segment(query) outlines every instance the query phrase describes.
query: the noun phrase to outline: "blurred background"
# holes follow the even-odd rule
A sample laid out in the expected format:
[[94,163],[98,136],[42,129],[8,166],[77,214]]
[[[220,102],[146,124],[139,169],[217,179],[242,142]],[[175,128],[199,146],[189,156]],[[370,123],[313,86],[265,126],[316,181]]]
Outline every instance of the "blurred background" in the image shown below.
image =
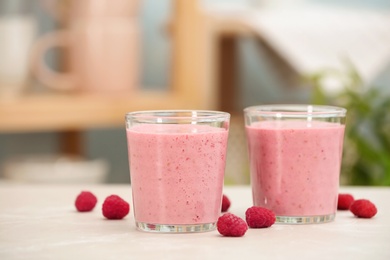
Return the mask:
[[252,105],[279,103],[307,103],[343,106],[349,109],[341,179],[342,185],[390,185],[390,1],[384,0],[109,0],[0,0],[0,177],[6,180],[41,183],[60,182],[64,183],[87,182],[130,183],[124,117],[126,112],[147,109],[216,109],[232,113],[225,184],[249,184],[249,174],[242,108]]

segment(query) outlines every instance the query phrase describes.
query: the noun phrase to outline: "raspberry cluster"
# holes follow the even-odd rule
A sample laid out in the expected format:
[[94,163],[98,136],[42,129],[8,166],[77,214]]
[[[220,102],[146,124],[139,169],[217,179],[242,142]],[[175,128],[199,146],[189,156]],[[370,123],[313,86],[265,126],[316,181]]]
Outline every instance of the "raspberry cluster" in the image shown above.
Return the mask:
[[[102,215],[108,219],[122,219],[128,214],[130,210],[130,206],[127,202],[117,195],[111,195],[106,198],[102,206]],[[87,212],[93,210],[97,203],[97,198],[92,192],[88,191],[82,191],[76,198],[75,202],[75,206],[78,212]]]
[[[262,207],[254,206],[247,209],[245,213],[245,221],[241,218],[231,213],[226,213],[220,217],[217,222],[217,229],[220,234],[224,236],[235,237],[240,237],[244,235],[249,228],[267,228],[272,226],[276,222],[276,217],[273,211]],[[366,199],[361,199],[355,200],[351,194],[344,194],[340,193],[338,197],[337,210],[350,210],[356,217],[363,218],[373,218],[377,213],[377,208],[372,202]],[[222,206],[222,212],[226,212],[230,206],[230,201],[226,195],[223,195]]]
[[[249,228],[267,228],[272,226],[276,222],[276,217],[273,211],[262,207],[254,206],[247,209],[245,213],[245,221],[241,218],[231,213],[226,213],[219,217],[217,224],[217,229],[220,234],[224,236],[235,237],[240,237],[244,235]],[[377,213],[377,208],[372,202],[366,199],[361,199],[355,200],[351,194],[345,193],[340,193],[338,196],[337,210],[350,210],[356,217],[363,218],[373,218]],[[106,198],[102,206],[102,213],[105,218],[110,219],[123,219],[130,211],[130,204],[117,195],[111,195]],[[75,204],[77,211],[82,212],[92,211],[97,203],[97,198],[91,191],[83,191],[76,197]],[[231,204],[230,199],[224,194],[222,198],[221,212],[227,212]]]
[[217,224],[217,229],[220,234],[224,236],[235,237],[240,237],[244,235],[248,229],[248,227],[253,228],[266,228],[272,226],[275,222],[275,215],[272,211],[265,208],[253,206],[254,207],[248,208],[245,214],[246,218],[246,221],[239,217],[231,213],[225,213],[218,219]]
[[338,195],[338,203],[337,208],[340,210],[350,210],[356,217],[361,218],[371,218],[375,216],[377,212],[377,209],[375,205],[370,201],[366,199],[361,199],[355,200],[353,196],[350,194],[344,194],[342,193]]

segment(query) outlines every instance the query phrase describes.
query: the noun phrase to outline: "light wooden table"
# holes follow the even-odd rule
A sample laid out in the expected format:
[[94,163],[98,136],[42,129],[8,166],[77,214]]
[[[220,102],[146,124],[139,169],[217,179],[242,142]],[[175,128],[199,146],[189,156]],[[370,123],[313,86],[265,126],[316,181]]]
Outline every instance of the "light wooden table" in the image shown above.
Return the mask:
[[[0,182],[0,259],[161,259],[343,259],[365,259],[386,260],[390,259],[390,188],[341,187],[341,192],[350,192],[357,198],[368,198],[378,206],[378,214],[372,219],[357,219],[348,211],[338,212],[334,222],[325,224],[301,225],[276,225],[266,229],[249,229],[244,237],[238,238],[221,237],[217,231],[192,234],[165,234],[145,233],[136,230],[132,213],[122,220],[105,220],[101,212],[101,206],[105,197],[111,194],[116,194],[131,202],[131,185],[31,185]],[[246,209],[251,206],[251,192],[248,186],[226,186],[224,192],[232,201],[230,212],[243,217]],[[81,190],[90,190],[98,196],[98,206],[91,213],[77,213],[74,207],[74,199]]]

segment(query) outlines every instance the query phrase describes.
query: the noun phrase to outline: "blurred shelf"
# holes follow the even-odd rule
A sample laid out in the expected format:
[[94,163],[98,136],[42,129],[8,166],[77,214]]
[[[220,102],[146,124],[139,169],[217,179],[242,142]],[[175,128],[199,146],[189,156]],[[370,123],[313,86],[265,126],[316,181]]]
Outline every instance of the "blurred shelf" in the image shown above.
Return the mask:
[[[131,94],[119,96],[103,96],[83,94],[54,94],[24,95],[14,99],[0,99],[0,133],[15,133],[53,131],[65,133],[68,137],[64,143],[74,139],[73,133],[93,128],[106,127],[124,127],[124,117],[127,112],[139,110],[180,109],[220,109],[231,110],[223,104],[232,104],[236,94],[230,86],[236,81],[233,77],[234,66],[228,66],[228,70],[221,69],[222,73],[218,73],[220,65],[233,64],[235,60],[227,58],[220,62],[218,49],[221,44],[216,39],[221,35],[246,35],[252,32],[240,19],[245,13],[240,14],[211,13],[201,8],[197,0],[186,1],[174,0],[173,5],[171,38],[173,51],[172,56],[171,85],[168,91],[139,91]],[[221,56],[228,55],[234,51],[235,44],[228,42],[227,51],[223,51]]]
[[124,117],[127,112],[138,110],[161,109],[193,109],[197,105],[180,95],[168,92],[157,91],[141,92],[126,96],[102,96],[82,94],[65,95],[55,94],[27,95],[8,100],[0,100],[0,133],[14,132],[51,131],[69,131],[101,127],[115,127],[124,126]]
[[[0,133],[13,133],[55,131],[64,133],[77,132],[91,128],[108,127],[124,127],[124,117],[127,112],[139,110],[180,109],[223,109],[229,111],[230,107],[223,104],[233,104],[236,94],[232,89],[234,70],[235,59],[226,58],[219,62],[219,56],[233,55],[235,44],[228,41],[227,48],[220,53],[218,51],[222,44],[215,40],[220,36],[241,36],[253,33],[242,20],[245,14],[219,13],[208,12],[200,8],[196,0],[187,1],[175,0],[174,5],[172,38],[174,51],[172,58],[172,84],[169,91],[139,91],[131,94],[119,96],[78,94],[37,94],[25,95],[12,99],[0,99]],[[228,65],[228,69],[221,69],[221,74],[218,67]]]

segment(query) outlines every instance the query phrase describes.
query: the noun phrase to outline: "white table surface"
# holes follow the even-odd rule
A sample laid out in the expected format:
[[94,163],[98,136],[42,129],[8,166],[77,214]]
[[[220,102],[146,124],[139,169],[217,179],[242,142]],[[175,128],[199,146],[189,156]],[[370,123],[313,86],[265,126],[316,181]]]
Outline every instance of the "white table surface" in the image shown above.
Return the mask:
[[[266,229],[249,229],[245,235],[239,238],[221,237],[217,231],[188,234],[165,234],[147,233],[136,230],[132,211],[124,220],[105,220],[101,212],[101,205],[106,196],[116,194],[131,202],[131,185],[42,185],[12,184],[0,182],[0,259],[122,259],[298,259],[370,259],[374,260],[390,259],[390,188],[341,187],[341,192],[350,192],[357,198],[368,198],[377,205],[378,213],[373,219],[358,219],[348,211],[338,211],[335,222],[323,224],[303,225],[275,225]],[[251,192],[248,186],[226,186],[224,192],[232,201],[230,212],[243,217],[246,209],[251,206]],[[91,213],[78,213],[74,206],[74,200],[81,190],[91,190],[98,198],[98,204]]]

